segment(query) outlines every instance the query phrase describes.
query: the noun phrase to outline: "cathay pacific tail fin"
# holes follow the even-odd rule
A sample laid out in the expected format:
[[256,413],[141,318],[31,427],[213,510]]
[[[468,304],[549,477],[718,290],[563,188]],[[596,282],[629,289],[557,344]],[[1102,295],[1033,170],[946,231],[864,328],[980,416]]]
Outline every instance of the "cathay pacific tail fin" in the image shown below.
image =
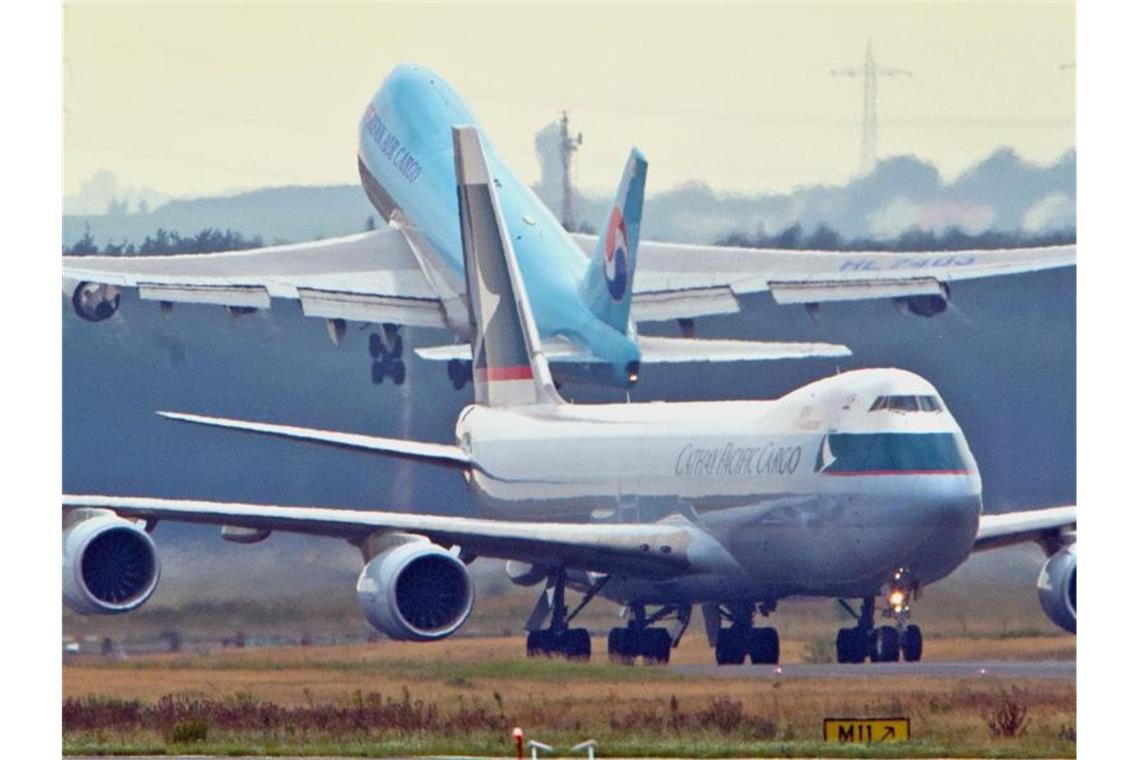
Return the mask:
[[472,126],[455,126],[453,135],[458,201],[471,325],[473,376],[477,403],[493,406],[506,406],[563,402],[555,388],[528,299],[525,285],[501,211],[498,196],[488,168],[478,129]]
[[612,206],[608,212],[599,233],[594,252],[581,287],[582,298],[597,317],[623,334],[628,334],[630,327],[630,311],[642,215],[647,167],[647,160],[635,147],[630,153]]

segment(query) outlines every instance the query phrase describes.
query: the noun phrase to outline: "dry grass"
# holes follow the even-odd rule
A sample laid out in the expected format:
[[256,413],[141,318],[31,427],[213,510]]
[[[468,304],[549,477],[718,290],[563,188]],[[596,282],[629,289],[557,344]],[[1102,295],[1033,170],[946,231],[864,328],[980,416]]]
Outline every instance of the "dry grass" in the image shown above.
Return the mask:
[[[453,639],[433,644],[386,642],[368,645],[252,649],[142,656],[120,661],[81,656],[64,666],[64,697],[113,697],[151,704],[170,694],[224,703],[235,696],[292,709],[348,704],[364,695],[398,699],[406,693],[438,710],[443,720],[470,710],[484,710],[508,724],[521,724],[537,736],[608,736],[612,742],[624,737],[672,737],[679,748],[692,737],[709,735],[738,742],[750,740],[817,741],[824,716],[906,715],[911,718],[913,735],[946,748],[984,747],[992,740],[986,718],[1001,706],[1010,682],[977,677],[954,679],[914,677],[780,680],[682,675],[670,669],[610,666],[602,657],[588,664],[523,659],[519,637]],[[1031,722],[1025,736],[1001,741],[1007,749],[1031,748],[1059,755],[1072,754],[1076,745],[1065,738],[1065,727],[1075,723],[1075,686],[1070,680],[1024,680],[1016,683]],[[928,651],[931,658],[1020,656],[1072,651],[1072,638],[1034,638],[1023,640],[932,640]],[[708,663],[711,654],[699,635],[689,635],[678,652],[677,661]],[[707,715],[708,705],[721,704],[718,715],[737,703],[741,720],[728,727]],[[788,662],[808,643],[787,642]]]

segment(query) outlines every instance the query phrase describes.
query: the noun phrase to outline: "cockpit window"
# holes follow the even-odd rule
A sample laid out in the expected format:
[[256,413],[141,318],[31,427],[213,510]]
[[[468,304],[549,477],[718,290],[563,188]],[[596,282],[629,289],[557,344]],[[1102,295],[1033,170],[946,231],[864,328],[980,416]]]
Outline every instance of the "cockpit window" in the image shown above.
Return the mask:
[[938,398],[932,395],[892,395],[877,397],[870,407],[869,411],[890,410],[900,412],[941,412],[943,408]]

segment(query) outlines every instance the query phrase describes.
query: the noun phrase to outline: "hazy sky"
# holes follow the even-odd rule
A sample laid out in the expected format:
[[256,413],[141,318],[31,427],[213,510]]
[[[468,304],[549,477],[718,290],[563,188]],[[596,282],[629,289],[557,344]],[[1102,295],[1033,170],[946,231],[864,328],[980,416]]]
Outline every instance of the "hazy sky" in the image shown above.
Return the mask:
[[1000,145],[1010,145],[1030,160],[1048,163],[1075,144],[1075,77],[1073,69],[1075,13],[1073,3],[882,3],[559,5],[224,3],[67,3],[64,15],[64,193],[72,193],[99,168],[112,169],[123,186],[147,186],[179,196],[269,185],[356,182],[356,126],[365,103],[395,63],[411,60],[436,69],[464,95],[500,150],[526,181],[538,179],[532,135],[565,108],[584,137],[577,170],[580,187],[594,191],[613,189],[630,145],[640,146],[650,161],[650,193],[696,178],[725,191],[784,190],[807,183],[845,181],[859,166],[863,90],[859,81],[830,75],[830,69],[861,65],[868,36],[880,64],[909,69],[914,77],[879,80],[879,154],[916,153],[953,176]]

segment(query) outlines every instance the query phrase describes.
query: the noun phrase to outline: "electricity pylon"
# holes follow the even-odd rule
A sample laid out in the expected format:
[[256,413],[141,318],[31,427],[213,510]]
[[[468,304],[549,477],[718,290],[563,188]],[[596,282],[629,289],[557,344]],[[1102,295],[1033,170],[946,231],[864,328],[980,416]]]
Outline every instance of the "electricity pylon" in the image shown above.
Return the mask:
[[909,70],[878,65],[874,59],[871,39],[867,39],[864,66],[830,70],[832,75],[863,79],[864,91],[861,164],[861,171],[866,174],[873,169],[877,161],[877,97],[879,77],[914,76]]

